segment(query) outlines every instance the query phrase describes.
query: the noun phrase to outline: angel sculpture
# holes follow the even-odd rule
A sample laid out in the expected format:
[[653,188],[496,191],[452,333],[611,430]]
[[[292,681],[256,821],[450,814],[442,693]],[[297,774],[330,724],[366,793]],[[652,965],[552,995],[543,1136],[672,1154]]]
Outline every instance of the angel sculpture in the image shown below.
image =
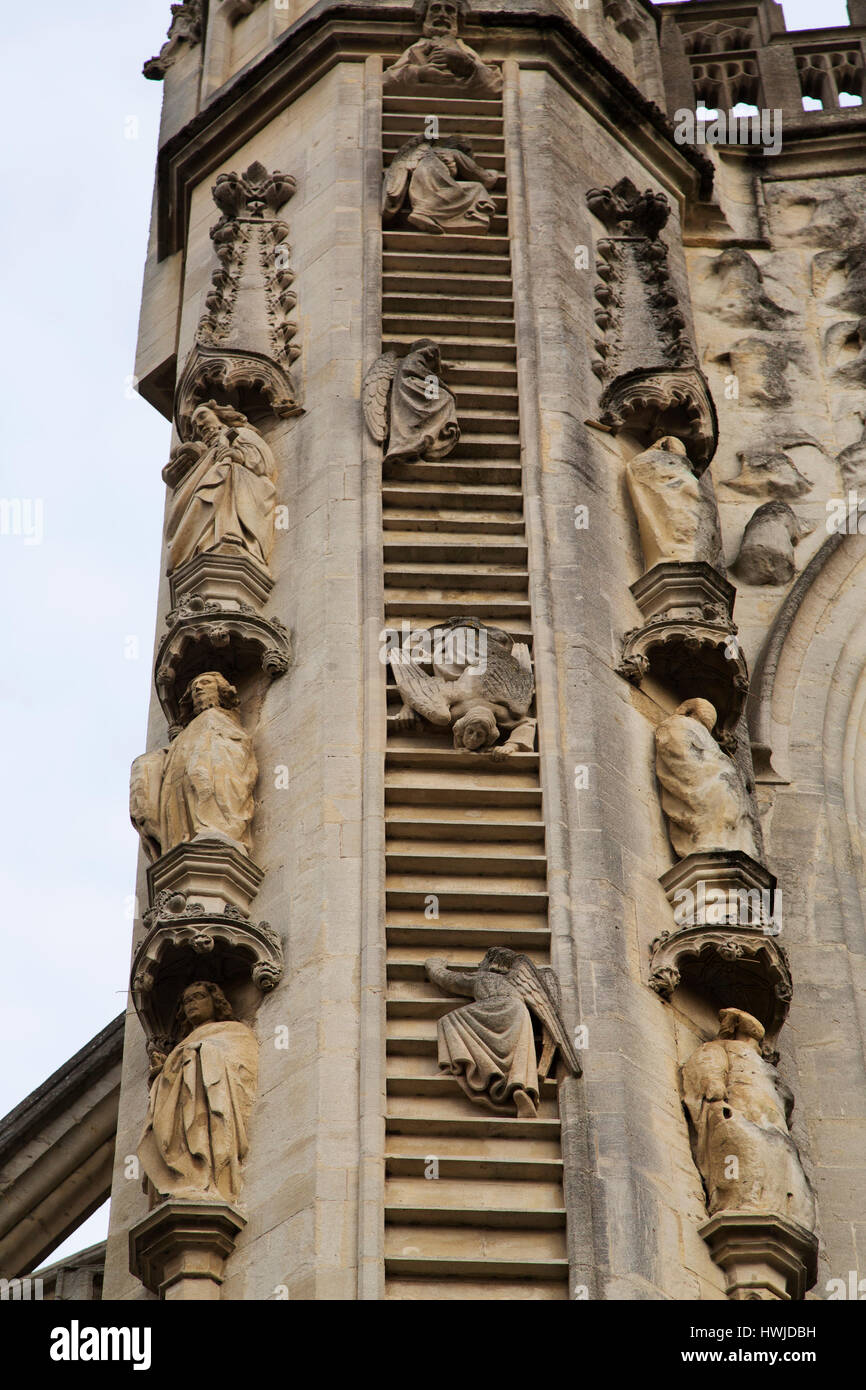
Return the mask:
[[[539,1079],[548,1077],[557,1047],[571,1076],[581,1076],[581,1066],[562,1021],[559,983],[552,968],[537,968],[527,956],[499,946],[488,950],[478,967],[454,967],[438,957],[425,961],[427,977],[443,991],[469,996],[474,1002],[444,1015],[437,1024],[439,1070],[455,1077],[467,1097],[500,1113],[513,1107],[519,1118],[536,1118],[539,1095]],[[538,1061],[533,1031],[533,1016],[542,1026],[542,1055]]]
[[[425,652],[420,659],[411,652],[391,651],[389,658],[403,706],[395,718],[398,730],[416,727],[419,715],[437,727],[451,727],[455,749],[481,753],[490,751],[495,760],[534,750],[536,720],[528,716],[535,688],[527,645],[514,642],[504,630],[484,625],[478,618],[453,618],[434,629],[436,640],[429,658]],[[510,734],[505,744],[498,743],[502,730]],[[432,676],[423,669],[426,664],[432,665]]]
[[366,423],[373,438],[380,442],[389,441],[384,462],[404,462],[422,459],[436,460],[444,457],[454,449],[460,437],[454,398],[441,381],[441,362],[439,347],[431,339],[420,339],[413,343],[403,358],[392,352],[381,355],[367,373],[362,386],[362,402]]
[[438,234],[448,232],[487,232],[496,207],[488,194],[499,178],[497,171],[484,169],[475,161],[470,146],[459,140],[429,141],[422,136],[409,141],[395,156],[384,177],[382,208],[384,221],[393,220],[403,206],[408,192],[411,210],[406,220],[420,230]]

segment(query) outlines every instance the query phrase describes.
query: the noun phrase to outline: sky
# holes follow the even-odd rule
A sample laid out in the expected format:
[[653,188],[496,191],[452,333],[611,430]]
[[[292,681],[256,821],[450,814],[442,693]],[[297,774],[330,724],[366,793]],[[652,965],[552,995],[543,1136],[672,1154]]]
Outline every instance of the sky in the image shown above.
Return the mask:
[[[164,490],[160,472],[169,452],[170,424],[134,392],[132,381],[139,300],[148,229],[162,84],[142,79],[141,63],[160,49],[170,17],[169,0],[42,0],[9,7],[4,16],[5,61],[2,88],[4,216],[0,221],[0,292],[6,309],[0,345],[0,373],[5,399],[0,465],[0,716],[4,733],[4,793],[0,801],[0,901],[3,905],[3,966],[0,981],[0,1117],[18,1103],[125,1007],[137,841],[127,812],[129,764],[145,747]],[[848,23],[843,0],[788,0],[784,8],[790,28]],[[108,1219],[102,1208],[50,1258],[103,1239]]]

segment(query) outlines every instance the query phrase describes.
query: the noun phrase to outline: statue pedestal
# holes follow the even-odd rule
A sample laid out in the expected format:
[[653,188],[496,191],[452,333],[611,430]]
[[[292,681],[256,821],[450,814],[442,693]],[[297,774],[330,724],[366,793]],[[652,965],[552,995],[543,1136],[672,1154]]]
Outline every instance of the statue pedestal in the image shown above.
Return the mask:
[[732,618],[736,589],[715,567],[703,561],[689,562],[665,561],[655,565],[629,588],[646,622],[663,617],[693,619],[706,618],[721,621]]
[[239,610],[242,604],[264,604],[273,588],[273,579],[268,570],[237,546],[221,552],[211,550],[195,556],[177,568],[169,577],[172,608],[177,607],[184,598],[196,596],[226,604],[236,604]]
[[176,846],[153,863],[146,871],[150,903],[154,903],[159,892],[179,893],[202,904],[204,912],[221,913],[227,904],[247,913],[264,877],[264,871],[243,851],[228,841],[215,838],[194,840]]
[[169,1199],[158,1206],[145,1218],[129,1230],[130,1270],[150,1290],[166,1300],[214,1301],[219,1299],[226,1260],[233,1250],[236,1240],[247,1221],[228,1203]]
[[714,1260],[726,1273],[728,1299],[742,1301],[802,1300],[817,1278],[818,1238],[805,1228],[778,1215],[747,1212],[726,1211],[716,1215],[699,1230],[709,1247]]

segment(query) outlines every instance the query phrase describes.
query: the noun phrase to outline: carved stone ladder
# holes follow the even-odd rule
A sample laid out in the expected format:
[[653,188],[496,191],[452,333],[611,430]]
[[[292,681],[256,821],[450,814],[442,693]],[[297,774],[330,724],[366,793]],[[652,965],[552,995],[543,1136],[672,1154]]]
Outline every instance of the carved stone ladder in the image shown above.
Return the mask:
[[[427,727],[417,734],[389,730],[386,759],[388,1026],[386,1241],[387,1297],[471,1299],[567,1298],[565,1220],[556,1082],[543,1082],[537,1120],[487,1114],[463,1096],[454,1080],[437,1074],[436,1020],[464,1000],[447,999],[425,978],[424,959],[445,953],[452,964],[475,965],[491,944],[525,950],[537,964],[549,963],[545,849],[537,754],[519,754],[498,765],[489,756],[453,751],[450,738]],[[474,236],[385,229],[383,240],[383,349],[403,353],[413,340],[428,335],[441,346],[446,384],[456,398],[462,440],[446,460],[388,466],[383,482],[386,626],[421,628],[451,616],[472,615],[502,627],[520,641],[532,643],[522,495],[515,339],[504,171],[493,192],[497,213],[486,235]],[[425,117],[437,115],[440,135],[467,138],[484,167],[505,170],[502,101],[426,95],[384,96],[383,155],[386,166],[407,139],[425,132]],[[389,715],[400,705],[389,685]]]

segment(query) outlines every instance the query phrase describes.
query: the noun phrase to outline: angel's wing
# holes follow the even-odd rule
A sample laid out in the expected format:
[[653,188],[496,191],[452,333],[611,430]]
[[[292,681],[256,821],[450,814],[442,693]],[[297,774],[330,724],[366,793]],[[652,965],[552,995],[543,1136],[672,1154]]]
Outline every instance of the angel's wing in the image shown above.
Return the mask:
[[396,373],[399,359],[395,353],[388,352],[379,357],[368,370],[362,385],[361,399],[366,423],[371,434],[376,441],[381,443],[386,439],[389,431],[388,402],[393,380]]
[[137,757],[132,764],[130,778],[130,817],[141,838],[145,852],[151,861],[155,861],[161,853],[159,834],[159,800],[165,761],[168,750],[163,748]]
[[534,683],[528,649],[524,644],[515,644],[511,652],[506,651],[495,642],[488,639],[483,684],[484,694],[492,700],[506,705],[514,716],[523,717],[528,713],[532,699]]
[[559,1012],[559,986],[557,980],[553,986],[548,978],[554,974],[551,970],[538,971],[527,955],[518,954],[509,972],[509,979],[517,988],[530,1011],[538,1018],[553,1044],[558,1047],[565,1063],[572,1074],[578,1076],[582,1073],[581,1065],[563,1024]]
[[417,663],[402,661],[399,652],[391,656],[391,664],[398,690],[405,703],[433,724],[439,726],[449,726],[451,721],[450,705],[444,694],[445,683],[440,678],[426,674]]
[[425,150],[414,140],[400,149],[385,172],[382,193],[382,212],[384,217],[389,218],[396,215],[403,203],[410,176],[416,167]]

